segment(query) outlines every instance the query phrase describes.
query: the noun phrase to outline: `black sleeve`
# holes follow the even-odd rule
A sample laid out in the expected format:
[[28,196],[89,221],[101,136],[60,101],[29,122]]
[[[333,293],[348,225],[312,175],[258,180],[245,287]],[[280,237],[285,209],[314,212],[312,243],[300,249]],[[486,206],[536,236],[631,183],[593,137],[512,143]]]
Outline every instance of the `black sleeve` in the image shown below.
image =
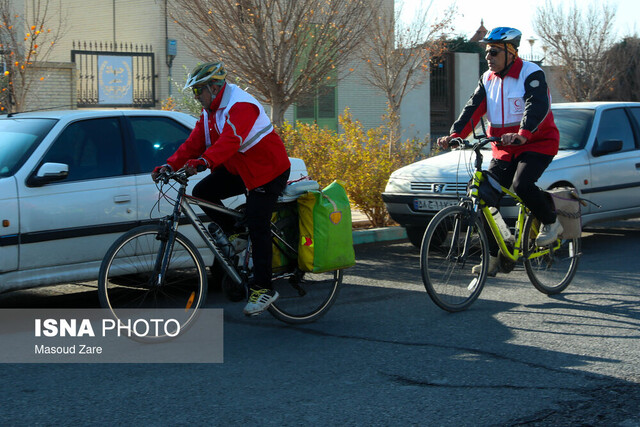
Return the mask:
[[524,102],[525,100],[525,111],[520,126],[520,128],[530,132],[535,132],[548,114],[550,110],[550,98],[548,92],[548,88],[545,77],[544,72],[540,70],[533,73],[526,78],[524,83],[525,87]]
[[457,120],[455,121],[450,130],[450,134],[457,134],[465,136],[469,134],[477,124],[481,118],[486,112],[486,91],[481,78],[477,87],[473,94],[466,104]]

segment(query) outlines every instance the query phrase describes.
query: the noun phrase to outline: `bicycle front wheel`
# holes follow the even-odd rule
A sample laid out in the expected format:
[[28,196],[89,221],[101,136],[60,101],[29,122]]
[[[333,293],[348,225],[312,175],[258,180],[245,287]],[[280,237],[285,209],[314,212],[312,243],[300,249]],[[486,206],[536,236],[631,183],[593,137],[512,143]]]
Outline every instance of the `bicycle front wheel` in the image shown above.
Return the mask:
[[[136,228],[124,234],[113,244],[104,257],[99,273],[98,290],[101,306],[110,310],[115,318],[123,322],[125,318],[131,321],[131,316],[153,313],[162,316],[165,312],[179,323],[172,322],[172,329],[166,333],[164,329],[156,335],[152,334],[139,337],[141,341],[170,339],[177,333],[182,332],[189,328],[196,317],[197,311],[204,303],[207,291],[206,271],[199,252],[191,242],[178,232],[172,245],[157,224]],[[160,272],[158,260],[168,249],[170,253],[164,275]]]
[[269,307],[269,312],[277,319],[290,324],[311,323],[326,313],[335,301],[338,295],[343,276],[342,270],[338,270],[321,273],[308,273],[296,269],[293,273],[273,280],[272,286],[280,295],[277,301]]
[[540,221],[530,214],[525,224],[523,244],[524,250],[524,263],[527,274],[534,287],[541,292],[549,295],[558,294],[568,287],[576,273],[580,255],[580,238],[572,239],[558,239],[556,243],[544,248],[538,248],[534,242],[541,227]]
[[[489,259],[489,251],[487,237],[481,222],[475,213],[471,209],[461,206],[453,206],[444,209],[434,216],[427,227],[421,246],[420,257],[420,264],[423,282],[426,289],[433,302],[441,308],[450,312],[462,311],[470,306],[479,296],[486,280],[488,268],[488,262],[482,262]],[[479,266],[476,273],[472,271],[474,266]]]

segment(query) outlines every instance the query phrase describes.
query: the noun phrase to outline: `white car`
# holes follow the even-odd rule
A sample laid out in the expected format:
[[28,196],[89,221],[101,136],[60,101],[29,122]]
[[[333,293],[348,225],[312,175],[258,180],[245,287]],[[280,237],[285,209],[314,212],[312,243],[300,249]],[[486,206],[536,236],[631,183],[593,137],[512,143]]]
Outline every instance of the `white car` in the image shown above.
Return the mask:
[[[169,212],[171,207],[165,202],[153,210],[158,198],[158,192],[150,177],[151,170],[164,162],[187,137],[197,121],[194,117],[178,112],[140,110],[116,110],[94,111],[71,110],[55,112],[27,113],[0,116],[0,292],[23,288],[95,279],[103,256],[114,240],[128,229],[153,220]],[[298,178],[307,174],[304,161],[292,158],[291,178]],[[227,206],[234,207],[244,203],[244,196],[224,200]],[[201,173],[191,178],[190,188],[207,173]]]
[[[562,186],[570,186],[576,188],[581,196],[601,206],[597,207],[592,204],[582,208],[583,216],[583,226],[593,222],[640,216],[640,103],[607,102],[553,104],[552,109],[556,124],[560,132],[560,151],[537,183],[540,187],[546,189]],[[406,166],[392,173],[382,197],[392,218],[407,229],[407,235],[414,245],[419,246],[426,226],[436,212],[446,206],[458,203],[458,198],[465,194],[472,169],[471,150],[453,150]],[[515,200],[503,198],[500,211],[505,218],[516,218]],[[487,169],[492,153],[489,148],[483,152],[485,169]]]

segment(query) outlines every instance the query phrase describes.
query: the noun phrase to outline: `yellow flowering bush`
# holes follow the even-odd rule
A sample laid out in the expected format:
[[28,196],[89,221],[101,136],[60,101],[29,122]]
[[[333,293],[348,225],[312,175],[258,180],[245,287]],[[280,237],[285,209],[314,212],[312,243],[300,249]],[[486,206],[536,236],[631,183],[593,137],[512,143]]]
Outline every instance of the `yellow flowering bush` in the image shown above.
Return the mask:
[[360,122],[354,119],[347,108],[338,119],[343,132],[339,133],[312,125],[297,123],[296,127],[286,122],[280,131],[290,156],[302,158],[306,163],[310,176],[319,182],[322,188],[336,179],[344,181],[351,201],[355,208],[363,212],[375,227],[389,225],[390,219],[381,196],[391,172],[422,157],[423,141],[409,140],[402,143],[390,143],[389,131],[395,123],[389,123],[390,117],[398,121],[392,116],[385,117],[388,123],[379,127],[366,130]]
[[170,96],[161,102],[161,110],[168,111],[175,111],[177,107],[177,104],[174,98]]

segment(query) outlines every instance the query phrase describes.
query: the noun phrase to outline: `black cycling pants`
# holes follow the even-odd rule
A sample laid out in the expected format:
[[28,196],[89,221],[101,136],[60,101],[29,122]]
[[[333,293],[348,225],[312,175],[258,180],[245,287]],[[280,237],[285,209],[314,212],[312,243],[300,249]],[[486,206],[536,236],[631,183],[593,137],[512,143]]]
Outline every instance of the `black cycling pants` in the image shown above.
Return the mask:
[[[488,170],[493,173],[503,187],[508,188],[512,186],[516,194],[520,197],[536,218],[545,224],[551,224],[555,222],[556,216],[551,198],[548,193],[539,188],[536,183],[551,162],[554,156],[533,152],[525,152],[509,161],[496,159],[492,159]],[[497,256],[499,250],[492,233],[488,230],[489,237],[490,255]]]
[[[254,288],[271,288],[272,260],[272,244],[270,228],[270,220],[278,199],[286,186],[289,175],[289,168],[284,173],[265,185],[253,189],[248,192],[246,202],[245,214],[253,249],[254,278],[251,284]],[[246,193],[246,188],[240,176],[234,175],[229,172],[223,167],[218,167],[212,171],[210,175],[201,180],[193,189],[193,196],[221,205],[221,200],[234,196]],[[210,209],[203,209],[208,216],[222,227],[227,234],[231,233],[236,220],[229,216]]]

